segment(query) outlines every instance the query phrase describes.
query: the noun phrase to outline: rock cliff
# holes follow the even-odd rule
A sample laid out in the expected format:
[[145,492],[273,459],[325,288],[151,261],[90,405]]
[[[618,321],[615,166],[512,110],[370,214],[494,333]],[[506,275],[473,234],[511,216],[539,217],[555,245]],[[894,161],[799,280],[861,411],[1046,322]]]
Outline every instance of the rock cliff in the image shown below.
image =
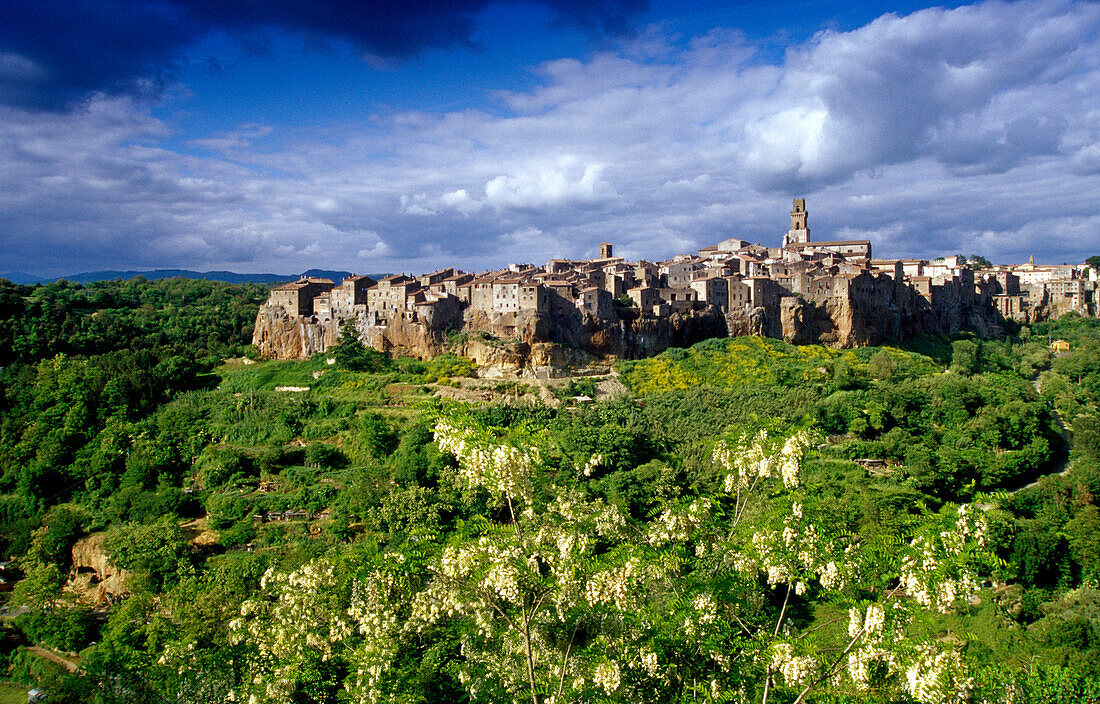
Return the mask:
[[[618,309],[614,319],[599,319],[579,310],[539,314],[530,311],[499,313],[466,310],[445,329],[432,324],[399,318],[385,325],[376,325],[364,311],[353,320],[362,341],[383,352],[424,358],[449,350],[470,358],[491,373],[551,377],[560,367],[588,363],[600,359],[625,359],[652,356],[671,346],[683,347],[711,337],[757,335],[783,339],[796,344],[820,344],[840,348],[880,344],[887,339],[907,339],[925,333],[954,334],[966,325],[989,337],[1001,331],[993,309],[955,295],[933,301],[900,286],[891,298],[870,303],[850,298],[828,297],[816,301],[797,296],[780,297],[775,305],[724,315],[714,307],[661,317],[640,317],[632,309]],[[281,359],[307,358],[338,343],[341,333],[339,320],[289,317],[281,306],[263,305],[257,316],[253,342],[262,356]]]
[[[554,369],[609,358],[636,358],[653,355],[671,346],[686,346],[711,337],[728,335],[731,329],[727,319],[714,308],[660,318],[642,318],[625,311],[621,318],[606,322],[580,311],[561,314],[539,314],[524,312],[489,315],[483,312],[472,312],[463,317],[458,337],[428,324],[398,318],[387,325],[374,325],[366,314],[354,318],[355,327],[364,343],[388,353],[428,358],[448,349],[472,359],[482,367],[513,374],[552,375]],[[257,314],[253,343],[262,356],[280,359],[303,359],[336,345],[342,332],[337,321],[289,316],[281,306],[263,305]],[[754,330],[754,324],[749,323],[735,329]]]
[[119,597],[130,594],[125,584],[128,574],[111,563],[104,548],[105,533],[97,533],[78,540],[72,549],[72,558],[74,573],[67,587],[77,593],[82,600],[95,604],[103,603],[114,597]]

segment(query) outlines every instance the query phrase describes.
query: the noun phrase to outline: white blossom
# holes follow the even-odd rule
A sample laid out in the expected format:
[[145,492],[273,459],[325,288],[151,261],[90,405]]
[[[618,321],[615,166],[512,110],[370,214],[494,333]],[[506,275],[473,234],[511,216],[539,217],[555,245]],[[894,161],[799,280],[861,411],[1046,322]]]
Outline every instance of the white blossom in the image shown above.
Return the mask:
[[793,648],[790,643],[780,642],[772,646],[772,656],[771,665],[780,672],[785,683],[789,686],[795,686],[803,683],[810,679],[817,672],[817,662],[811,655],[794,655]]
[[621,681],[621,675],[619,667],[617,663],[613,661],[607,661],[599,664],[596,668],[593,676],[593,680],[595,684],[603,689],[605,693],[610,695],[619,688]]
[[961,704],[968,700],[974,681],[966,675],[965,667],[957,652],[953,651],[936,652],[929,647],[924,647],[921,654],[905,671],[905,685],[908,692],[915,700],[924,704]]

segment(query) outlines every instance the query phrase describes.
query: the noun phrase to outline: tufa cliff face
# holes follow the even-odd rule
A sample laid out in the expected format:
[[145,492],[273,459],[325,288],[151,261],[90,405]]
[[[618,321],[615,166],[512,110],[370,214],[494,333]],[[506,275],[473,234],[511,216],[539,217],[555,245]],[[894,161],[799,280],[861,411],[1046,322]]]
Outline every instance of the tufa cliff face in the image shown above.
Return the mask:
[[[626,359],[652,356],[670,347],[684,347],[712,337],[757,335],[783,339],[796,344],[820,344],[840,348],[881,344],[886,339],[906,339],[925,333],[953,334],[968,326],[989,337],[1000,332],[995,311],[955,291],[931,299],[899,285],[893,295],[867,298],[832,296],[813,300],[793,295],[780,297],[774,305],[726,315],[713,307],[660,317],[640,317],[633,309],[617,309],[613,317],[600,319],[581,309],[538,314],[532,311],[493,313],[466,309],[446,319],[444,328],[435,320],[410,320],[401,316],[385,324],[377,324],[365,309],[355,315],[355,327],[364,343],[387,353],[429,358],[449,349],[474,360],[486,371],[512,374],[553,375],[555,368],[602,359]],[[341,334],[340,320],[289,316],[281,306],[263,305],[257,315],[253,343],[263,356],[280,359],[308,358],[337,344]],[[453,332],[467,333],[455,340]]]
[[835,298],[816,303],[797,297],[782,298],[779,314],[782,339],[795,344],[819,344],[839,348],[847,348],[879,344],[887,337],[899,337],[901,312],[896,306],[884,306],[867,309],[844,299]]
[[[612,320],[602,320],[580,311],[563,314],[538,314],[528,311],[489,315],[481,311],[471,312],[461,318],[458,332],[466,333],[452,346],[445,331],[428,323],[399,318],[384,325],[375,325],[366,313],[355,316],[355,327],[364,343],[388,353],[425,358],[437,355],[448,349],[474,360],[481,367],[506,373],[538,375],[553,374],[553,369],[608,358],[637,358],[656,354],[671,346],[687,346],[708,338],[730,334],[730,327],[725,317],[714,308],[655,319],[628,315]],[[337,345],[341,333],[340,321],[289,316],[281,306],[263,305],[257,314],[253,343],[262,356],[279,359],[304,359]]]
[[279,359],[308,359],[312,354],[326,350],[338,341],[339,329],[330,330],[328,326],[312,322],[308,319],[295,316],[289,316],[283,306],[262,305],[259,310],[254,328],[253,344],[264,357]]
[[128,573],[115,566],[108,558],[104,547],[105,533],[97,533],[78,540],[72,548],[72,560],[75,573],[67,586],[78,594],[81,599],[94,604],[104,603],[112,597],[128,596],[129,591],[125,585]]
[[771,323],[771,316],[764,312],[769,321],[763,326],[765,336],[781,338],[794,344],[820,344],[836,348],[847,348],[883,344],[887,339],[905,340],[927,333],[955,334],[967,326],[985,337],[998,336],[1002,331],[994,309],[957,295],[941,300],[931,300],[900,286],[896,296],[886,301],[869,302],[837,297],[826,298],[815,301],[796,296],[785,297],[780,300],[778,315],[778,332]]

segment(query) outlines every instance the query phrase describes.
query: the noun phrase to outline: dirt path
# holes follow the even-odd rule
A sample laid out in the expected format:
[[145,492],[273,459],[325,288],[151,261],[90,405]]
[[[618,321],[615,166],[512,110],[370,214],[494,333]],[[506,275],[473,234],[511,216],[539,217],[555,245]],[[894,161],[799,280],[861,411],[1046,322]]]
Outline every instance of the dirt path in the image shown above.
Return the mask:
[[71,673],[75,673],[79,668],[78,664],[59,655],[51,651],[38,646],[32,646],[27,648],[27,650],[37,655],[61,666]]

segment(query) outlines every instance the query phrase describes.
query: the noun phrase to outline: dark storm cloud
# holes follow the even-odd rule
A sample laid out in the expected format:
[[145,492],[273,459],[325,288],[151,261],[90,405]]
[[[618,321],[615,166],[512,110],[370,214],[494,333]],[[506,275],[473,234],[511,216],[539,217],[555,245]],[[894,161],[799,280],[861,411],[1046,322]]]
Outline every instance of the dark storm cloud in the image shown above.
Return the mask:
[[[497,0],[385,0],[374,2],[335,0],[0,0],[0,104],[33,109],[65,108],[95,92],[119,95],[156,94],[188,46],[212,31],[221,30],[241,38],[266,29],[278,29],[322,41],[333,39],[347,41],[369,56],[400,60],[427,49],[469,44],[480,11]],[[564,0],[536,0],[562,20],[600,32],[622,33],[629,27],[630,19],[648,5],[648,0],[600,0],[590,3],[575,3]]]
[[0,0],[0,99],[4,104],[37,109],[62,107],[94,91],[136,93],[156,90],[161,72],[183,47],[195,39],[203,30],[184,9],[171,3],[142,3],[116,0]]

